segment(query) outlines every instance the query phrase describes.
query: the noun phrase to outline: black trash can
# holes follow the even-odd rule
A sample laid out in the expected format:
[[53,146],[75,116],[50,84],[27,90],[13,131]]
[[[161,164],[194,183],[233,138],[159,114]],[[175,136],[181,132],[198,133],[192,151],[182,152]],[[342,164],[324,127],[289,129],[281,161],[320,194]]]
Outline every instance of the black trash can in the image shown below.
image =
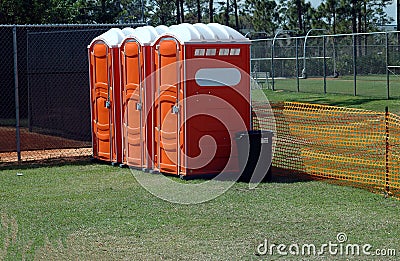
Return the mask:
[[239,166],[241,174],[239,180],[245,182],[252,182],[271,181],[272,175],[271,171],[272,151],[272,141],[273,133],[272,131],[258,130],[252,130],[250,131],[240,132],[236,134],[236,139],[238,151]]

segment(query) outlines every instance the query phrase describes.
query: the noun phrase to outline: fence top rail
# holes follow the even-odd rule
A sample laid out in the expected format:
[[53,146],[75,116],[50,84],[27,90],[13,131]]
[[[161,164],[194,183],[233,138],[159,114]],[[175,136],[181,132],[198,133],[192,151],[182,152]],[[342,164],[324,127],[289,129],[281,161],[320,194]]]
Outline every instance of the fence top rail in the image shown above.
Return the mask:
[[26,28],[34,28],[49,27],[47,28],[54,27],[102,27],[119,26],[117,27],[124,26],[143,26],[147,24],[145,23],[128,23],[120,24],[112,23],[110,24],[32,24],[20,25],[18,24],[14,25],[6,24],[0,24],[0,28],[2,27],[11,28],[9,27]]
[[[313,38],[332,37],[349,36],[368,35],[385,34],[400,33],[400,31],[387,31],[383,32],[376,32],[362,33],[358,33],[338,34],[333,34],[325,35],[327,34],[313,35],[309,35],[308,38]],[[277,40],[297,39],[303,39],[306,37],[304,36],[292,36],[288,37],[280,37],[274,38]],[[262,39],[255,39],[250,41],[253,42],[258,42],[267,41],[271,41],[274,39],[272,38],[264,38]]]

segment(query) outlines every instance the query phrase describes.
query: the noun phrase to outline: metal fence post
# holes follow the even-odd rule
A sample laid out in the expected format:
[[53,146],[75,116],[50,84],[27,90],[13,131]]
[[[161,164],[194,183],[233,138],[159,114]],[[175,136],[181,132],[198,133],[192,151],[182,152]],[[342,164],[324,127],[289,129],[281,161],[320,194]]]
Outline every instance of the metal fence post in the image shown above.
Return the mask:
[[336,36],[333,36],[333,42],[332,40],[333,48],[333,74],[334,78],[337,78],[338,76],[337,67],[336,60],[337,56],[336,51]]
[[[265,80],[267,85],[266,89],[270,89],[269,76],[270,74],[268,70],[268,59],[265,59],[265,66],[266,80]],[[265,40],[265,53],[267,53],[268,47],[268,40]],[[261,63],[260,61],[259,70],[257,71],[261,71]],[[267,56],[267,54],[264,55]]]
[[18,61],[17,56],[18,58],[17,49],[17,28],[15,25],[13,28],[13,41],[14,69],[14,80],[15,100],[15,107],[16,127],[16,140],[17,158],[19,163],[21,160],[21,156],[20,135],[20,125],[19,104],[19,91],[18,70]]
[[295,50],[296,62],[296,78],[297,88],[297,92],[300,92],[299,74],[299,61],[298,57],[299,59],[298,50],[299,52],[298,47],[298,39],[296,36],[296,40],[295,42],[296,46]]
[[274,63],[275,49],[275,42],[277,37],[280,33],[291,32],[293,31],[291,30],[286,30],[278,29],[275,33],[274,37],[272,41],[271,54],[271,68],[272,86],[272,90],[275,91],[275,67]]
[[354,34],[352,35],[353,45],[353,76],[354,82],[353,80],[354,90],[354,96],[358,95],[357,94],[357,82],[356,84],[357,76],[357,52],[356,39],[356,35]]
[[27,89],[28,109],[27,107],[28,113],[28,128],[29,132],[32,132],[32,116],[31,99],[30,80],[30,75],[29,56],[29,29],[27,29],[26,38],[26,53],[27,51],[26,59],[27,77]]
[[327,70],[326,61],[326,37],[324,34],[323,39],[323,84],[324,94],[328,93],[327,92],[326,85],[326,68]]
[[390,90],[389,71],[389,67],[388,69],[389,63],[389,41],[388,34],[389,33],[385,32],[385,44],[386,50],[385,54],[386,62],[386,79],[387,95],[387,99],[390,99]]
[[274,65],[274,53],[275,49],[274,51],[275,38],[274,38],[272,43],[271,50],[271,70],[272,86],[272,90],[275,91],[275,82],[274,77],[275,79],[274,70],[275,70]]

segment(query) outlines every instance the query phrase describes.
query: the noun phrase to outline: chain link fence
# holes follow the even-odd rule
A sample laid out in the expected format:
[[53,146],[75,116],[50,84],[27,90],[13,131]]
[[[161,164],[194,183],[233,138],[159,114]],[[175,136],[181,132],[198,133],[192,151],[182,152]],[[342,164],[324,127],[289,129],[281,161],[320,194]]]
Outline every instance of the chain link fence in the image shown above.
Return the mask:
[[310,35],[299,37],[290,37],[284,32],[276,34],[274,38],[252,40],[251,69],[253,78],[259,82],[264,89],[281,90],[316,93],[331,93],[363,96],[383,99],[400,98],[400,31],[357,34],[329,35]]
[[113,27],[136,27],[140,24],[126,24],[118,25],[54,25],[0,26],[0,46],[2,50],[2,63],[0,63],[0,95],[1,99],[0,120],[0,165],[6,165],[12,162],[75,156],[86,156],[91,154],[90,103],[90,94],[88,70],[87,47],[93,38]]

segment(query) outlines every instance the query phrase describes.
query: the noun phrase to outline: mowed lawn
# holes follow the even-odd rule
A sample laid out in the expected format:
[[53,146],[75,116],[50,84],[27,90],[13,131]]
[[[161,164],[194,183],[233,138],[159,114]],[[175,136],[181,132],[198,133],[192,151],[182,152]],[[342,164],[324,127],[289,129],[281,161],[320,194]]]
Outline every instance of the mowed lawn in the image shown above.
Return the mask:
[[[367,76],[356,76],[356,87],[354,87],[354,76],[341,76],[337,78],[326,77],[326,93],[337,94],[354,95],[354,90],[358,96],[381,98],[387,98],[387,86],[386,75],[371,75]],[[322,77],[320,78],[315,78],[299,79],[299,89],[301,92],[324,93],[324,82]],[[297,91],[297,80],[294,78],[291,79],[279,78],[275,80],[275,89],[282,90]],[[400,98],[400,79],[398,75],[390,75],[389,80],[389,95],[393,98]]]
[[[314,244],[318,246],[331,242],[337,243],[337,233],[346,233],[348,239],[347,243],[372,245],[371,251],[377,249],[395,249],[400,257],[400,201],[355,188],[333,185],[323,181],[312,181],[275,175],[273,182],[260,184],[256,189],[249,190],[245,183],[237,183],[220,197],[205,203],[194,205],[182,205],[170,203],[157,198],[140,186],[130,170],[84,161],[74,164],[44,167],[11,168],[0,172],[0,260],[38,259],[43,260],[178,260],[233,260],[290,259],[345,260],[350,257],[359,260],[382,260],[382,257],[371,256],[351,257],[324,253],[324,257],[304,256],[280,256],[275,252],[274,257],[256,255],[256,248],[267,239],[270,244]],[[184,182],[201,182],[201,180],[192,180]]]
[[265,100],[265,96],[269,102],[280,102],[287,101],[308,103],[328,105],[342,107],[358,108],[363,109],[381,112],[385,111],[385,107],[387,106],[390,112],[400,115],[400,98],[395,99],[395,98],[389,100],[382,98],[375,98],[371,97],[336,94],[326,94],[314,93],[300,92],[277,90],[275,91],[263,89],[265,90],[252,90],[252,96],[253,100]]

